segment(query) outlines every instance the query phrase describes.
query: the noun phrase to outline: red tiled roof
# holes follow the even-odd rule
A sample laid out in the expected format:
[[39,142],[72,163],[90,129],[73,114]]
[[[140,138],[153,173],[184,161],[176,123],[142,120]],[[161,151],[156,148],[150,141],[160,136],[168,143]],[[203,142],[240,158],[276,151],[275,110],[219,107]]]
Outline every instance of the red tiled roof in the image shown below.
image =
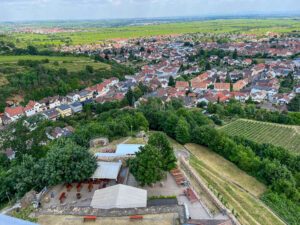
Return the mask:
[[230,83],[215,83],[214,88],[214,89],[225,90],[230,90]]
[[176,88],[188,88],[189,87],[189,83],[186,81],[176,81]]
[[17,107],[13,108],[5,107],[5,112],[11,117],[22,114],[24,114],[24,112],[22,106]]

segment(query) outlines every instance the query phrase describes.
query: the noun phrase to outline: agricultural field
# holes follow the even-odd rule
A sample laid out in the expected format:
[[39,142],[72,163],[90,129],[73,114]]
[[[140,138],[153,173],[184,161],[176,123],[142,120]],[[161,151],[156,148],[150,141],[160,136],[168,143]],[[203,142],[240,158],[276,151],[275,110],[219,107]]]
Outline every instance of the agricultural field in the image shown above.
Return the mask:
[[285,148],[299,155],[300,153],[300,138],[299,127],[297,126],[282,125],[278,124],[263,122],[248,120],[240,119],[235,121],[228,124],[220,129],[230,136],[240,136],[242,135],[251,140],[256,141],[260,143],[270,143],[276,146],[280,146]]
[[274,19],[270,18],[268,19],[241,19],[211,20],[192,22],[187,22],[140,26],[126,26],[120,27],[100,28],[90,29],[85,32],[64,33],[48,34],[29,34],[19,33],[11,34],[19,43],[28,44],[43,47],[46,45],[49,47],[54,45],[57,46],[67,44],[94,44],[106,39],[125,38],[129,38],[145,36],[166,35],[172,34],[193,33],[201,32],[202,33],[259,33],[264,34],[269,31],[279,32],[280,33],[296,31],[300,31],[300,18],[288,18]]
[[[110,65],[103,63],[99,62],[95,62],[89,58],[87,57],[71,57],[43,56],[35,56],[24,55],[20,56],[0,56],[0,64],[4,65],[8,67],[10,66],[15,68],[20,67],[15,65],[19,60],[40,60],[49,59],[49,63],[42,64],[47,68],[56,69],[63,68],[67,69],[70,72],[74,72],[78,71],[85,70],[85,69],[87,65],[92,66],[94,70],[103,70],[110,69]],[[4,85],[6,80],[2,80],[0,76],[0,86]],[[55,65],[54,62],[60,63]],[[1,72],[0,75],[1,77]]]
[[[266,186],[244,172],[242,171],[233,164],[207,148],[196,144],[186,144],[185,146],[192,154],[190,161],[191,166],[196,170],[199,176],[213,191],[219,199],[223,199],[223,201],[229,210],[233,209],[235,214],[238,213],[238,220],[245,225],[252,225],[262,224],[279,225],[284,223],[275,215],[259,200],[255,198],[262,194],[266,191]],[[243,190],[235,184],[236,183],[248,190],[252,195]]]
[[19,56],[0,56],[0,63],[15,63],[19,60],[38,60],[49,59],[49,61],[62,61],[68,62],[79,61],[83,61],[88,62],[86,61],[91,61],[89,58],[85,57],[76,57],[68,56],[64,57],[52,56],[41,56],[25,55],[21,55]]

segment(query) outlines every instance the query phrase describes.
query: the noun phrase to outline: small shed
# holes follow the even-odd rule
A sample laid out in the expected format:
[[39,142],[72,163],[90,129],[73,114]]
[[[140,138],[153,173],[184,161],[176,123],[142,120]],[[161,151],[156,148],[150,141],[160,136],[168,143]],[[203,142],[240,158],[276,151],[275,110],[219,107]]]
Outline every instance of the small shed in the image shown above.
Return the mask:
[[117,180],[118,175],[121,168],[122,162],[120,161],[118,162],[97,162],[98,166],[96,170],[91,178],[94,179],[108,179]]
[[91,203],[91,207],[96,208],[102,209],[123,208],[133,208],[146,207],[147,205],[147,191],[143,189],[136,188],[134,187],[121,184],[118,184],[113,186],[102,189],[96,190],[92,199]]

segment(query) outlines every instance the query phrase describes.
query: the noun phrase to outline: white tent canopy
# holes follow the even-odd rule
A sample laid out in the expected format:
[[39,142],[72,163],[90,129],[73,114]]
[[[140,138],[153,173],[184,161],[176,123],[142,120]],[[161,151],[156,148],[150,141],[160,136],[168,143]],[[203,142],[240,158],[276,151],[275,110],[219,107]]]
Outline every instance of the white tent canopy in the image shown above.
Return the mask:
[[120,184],[102,189],[96,190],[92,199],[91,203],[91,207],[96,208],[104,209],[119,208],[129,208],[146,207],[147,203],[147,191],[143,189],[136,188],[134,187],[121,184]]
[[97,162],[98,166],[96,170],[91,178],[94,179],[112,179],[116,180],[118,176],[122,163],[121,161],[117,162]]

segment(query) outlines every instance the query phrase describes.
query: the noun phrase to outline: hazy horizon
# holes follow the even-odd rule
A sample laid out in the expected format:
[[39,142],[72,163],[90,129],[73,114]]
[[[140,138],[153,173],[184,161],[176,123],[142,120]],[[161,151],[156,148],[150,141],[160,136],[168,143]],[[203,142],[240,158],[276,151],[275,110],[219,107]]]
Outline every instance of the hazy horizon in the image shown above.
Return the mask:
[[280,0],[216,0],[212,1],[202,0],[0,0],[0,21],[17,21],[34,21],[57,20],[90,20],[113,19],[165,18],[172,17],[198,17],[221,16],[232,16],[263,15],[293,15],[300,16],[300,4],[299,0],[287,0],[283,2]]

